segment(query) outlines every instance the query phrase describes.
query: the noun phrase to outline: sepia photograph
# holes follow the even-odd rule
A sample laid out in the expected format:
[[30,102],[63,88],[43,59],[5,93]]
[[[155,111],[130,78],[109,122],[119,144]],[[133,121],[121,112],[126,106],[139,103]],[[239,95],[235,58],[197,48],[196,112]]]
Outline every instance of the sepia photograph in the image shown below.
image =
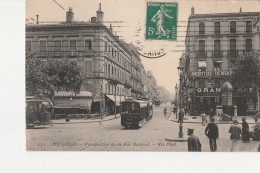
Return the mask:
[[43,0],[26,0],[24,25],[25,31],[25,59],[25,111],[24,115],[26,151],[73,151],[152,152],[260,152],[260,146],[260,1],[256,0],[249,1],[199,0],[154,1],[150,0]]

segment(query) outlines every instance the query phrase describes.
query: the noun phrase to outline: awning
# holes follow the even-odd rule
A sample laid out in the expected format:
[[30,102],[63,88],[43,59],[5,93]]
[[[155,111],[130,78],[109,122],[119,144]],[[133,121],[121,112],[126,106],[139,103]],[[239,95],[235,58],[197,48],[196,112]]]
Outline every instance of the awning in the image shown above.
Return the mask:
[[114,102],[116,102],[116,105],[118,106],[121,104],[119,103],[125,100],[124,97],[125,96],[120,96],[110,95],[106,95],[108,98]]
[[54,107],[57,108],[84,108],[89,109],[91,108],[91,104],[92,100],[91,99],[79,98],[63,98],[57,97],[59,98],[55,98],[54,103]]
[[86,96],[91,97],[92,95],[92,93],[88,91],[81,91],[78,93],[76,93],[72,91],[57,91],[59,92],[55,92],[54,96],[57,97],[74,97],[72,96],[81,97],[88,97]]
[[201,68],[205,68],[207,64],[206,61],[198,61],[198,67]]

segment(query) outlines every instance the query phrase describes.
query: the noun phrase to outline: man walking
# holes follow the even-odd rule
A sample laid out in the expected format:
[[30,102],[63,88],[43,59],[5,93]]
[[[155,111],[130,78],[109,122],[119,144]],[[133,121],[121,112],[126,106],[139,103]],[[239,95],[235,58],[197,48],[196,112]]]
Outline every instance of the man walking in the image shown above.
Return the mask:
[[188,151],[191,152],[200,152],[201,150],[201,144],[198,137],[193,134],[194,130],[195,129],[190,129],[188,128],[187,134],[189,135],[188,140]]
[[215,119],[213,116],[210,120],[212,121],[206,126],[205,130],[205,134],[209,139],[209,143],[211,152],[215,152],[217,149],[216,139],[218,139],[219,135],[218,127],[215,123]]
[[230,140],[231,138],[231,143],[230,150],[231,152],[234,151],[236,146],[237,146],[240,139],[240,136],[242,132],[241,127],[238,126],[238,122],[239,121],[235,120],[234,119],[233,124],[230,128],[229,131],[230,134],[231,132]]

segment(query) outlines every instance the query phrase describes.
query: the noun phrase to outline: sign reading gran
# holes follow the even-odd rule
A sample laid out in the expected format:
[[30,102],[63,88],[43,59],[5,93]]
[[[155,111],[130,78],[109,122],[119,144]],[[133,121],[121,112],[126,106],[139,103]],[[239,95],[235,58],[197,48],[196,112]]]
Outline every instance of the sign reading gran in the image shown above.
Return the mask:
[[149,40],[176,40],[177,38],[177,19],[178,5],[177,3],[169,2],[147,2],[147,6],[146,27],[146,39]]

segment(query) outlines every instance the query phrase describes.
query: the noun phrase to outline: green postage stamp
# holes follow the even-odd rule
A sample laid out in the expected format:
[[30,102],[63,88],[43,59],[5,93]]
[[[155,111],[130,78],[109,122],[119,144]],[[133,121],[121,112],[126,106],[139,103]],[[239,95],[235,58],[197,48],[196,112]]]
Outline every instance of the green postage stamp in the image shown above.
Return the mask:
[[149,40],[171,40],[173,41],[177,39],[177,24],[178,4],[175,2],[147,2],[147,6],[146,25],[146,39]]

